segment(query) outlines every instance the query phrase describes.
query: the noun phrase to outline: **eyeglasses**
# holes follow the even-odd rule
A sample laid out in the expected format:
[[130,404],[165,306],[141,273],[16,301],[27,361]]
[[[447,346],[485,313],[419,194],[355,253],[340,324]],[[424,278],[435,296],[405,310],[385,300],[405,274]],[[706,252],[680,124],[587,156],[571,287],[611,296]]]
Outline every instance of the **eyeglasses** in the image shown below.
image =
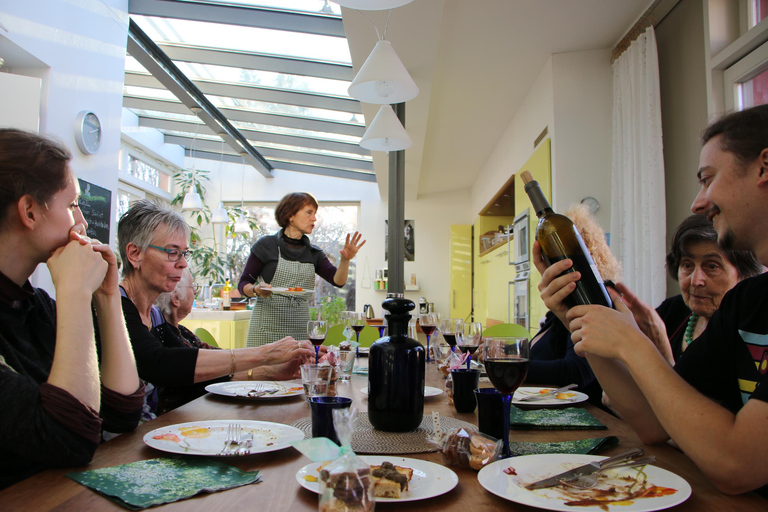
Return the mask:
[[200,287],[199,283],[195,282],[194,281],[190,287],[192,288],[195,295],[197,294]]
[[187,260],[192,253],[192,250],[190,249],[184,251],[174,248],[170,249],[154,245],[148,244],[148,248],[149,247],[165,252],[168,256],[168,261],[175,262],[180,260],[182,256]]

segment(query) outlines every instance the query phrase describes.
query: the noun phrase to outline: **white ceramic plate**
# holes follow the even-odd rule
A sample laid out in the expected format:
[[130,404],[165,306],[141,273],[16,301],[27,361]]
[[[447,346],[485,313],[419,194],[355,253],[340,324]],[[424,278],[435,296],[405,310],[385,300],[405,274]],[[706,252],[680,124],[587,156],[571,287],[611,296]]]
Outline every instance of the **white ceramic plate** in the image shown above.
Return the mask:
[[[441,395],[443,392],[443,390],[439,388],[426,386],[425,389],[425,398],[427,398]],[[363,388],[362,387],[361,391],[364,395],[368,396],[368,388],[367,386]]]
[[[521,456],[509,459],[498,460],[482,468],[478,474],[478,481],[487,491],[513,502],[547,510],[572,512],[576,510],[586,512],[647,512],[666,509],[684,502],[691,494],[691,487],[684,479],[673,473],[655,466],[646,466],[645,471],[648,478],[648,482],[656,486],[676,490],[673,494],[626,500],[616,504],[605,503],[603,508],[597,505],[569,506],[566,502],[595,497],[599,491],[569,489],[559,486],[543,489],[527,490],[526,485],[605,457],[589,455],[561,454],[546,454]],[[605,489],[613,485],[620,489],[626,489],[630,484],[625,480],[619,480],[620,476],[634,476],[638,472],[630,468],[621,468],[604,472],[608,480],[599,483],[596,489],[600,488]],[[516,474],[511,475],[504,472],[510,467],[514,469]]]
[[[295,383],[287,385],[272,381],[236,381],[234,382],[225,382],[210,384],[205,387],[206,391],[214,394],[231,397],[238,397],[253,400],[261,400],[291,397],[303,394],[304,392],[303,386]],[[276,391],[273,393],[264,395],[257,397],[251,397],[247,396],[248,392],[257,388],[259,385],[263,386],[259,388],[265,391]]]
[[[401,502],[423,500],[444,494],[452,490],[458,483],[458,476],[451,470],[446,467],[427,461],[416,459],[393,456],[359,456],[363,461],[370,465],[380,465],[384,460],[401,467],[408,467],[414,470],[412,478],[409,484],[409,490],[401,494],[401,498],[386,498],[376,497],[375,502]],[[303,487],[308,490],[319,494],[319,481],[307,481],[306,476],[319,477],[318,469],[322,463],[316,462],[302,467],[296,474],[296,480]]]
[[290,291],[285,287],[272,287],[271,289],[272,293],[280,295],[292,295],[299,296],[310,295],[314,293],[314,290]]
[[293,442],[304,439],[304,433],[300,430],[291,426],[273,422],[236,420],[221,420],[203,421],[184,423],[158,428],[146,434],[143,439],[144,443],[153,448],[167,452],[194,455],[219,456],[225,442],[227,426],[234,423],[240,423],[243,435],[253,435],[253,441],[250,454],[262,453],[281,450],[290,446]]
[[513,396],[512,404],[516,405],[531,406],[545,406],[564,405],[578,403],[588,400],[589,396],[583,393],[573,390],[569,390],[563,393],[564,398],[558,398],[552,397],[544,399],[525,401],[520,401],[520,399],[529,396],[540,395],[542,391],[550,391],[558,388],[555,387],[546,388],[540,387],[520,387],[515,392]]

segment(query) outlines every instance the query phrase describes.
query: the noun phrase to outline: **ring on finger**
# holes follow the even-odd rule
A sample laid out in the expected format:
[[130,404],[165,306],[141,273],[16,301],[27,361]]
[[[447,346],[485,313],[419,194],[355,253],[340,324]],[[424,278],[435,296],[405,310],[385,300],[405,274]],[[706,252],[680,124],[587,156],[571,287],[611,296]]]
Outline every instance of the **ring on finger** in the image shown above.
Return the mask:
[[298,342],[297,346],[299,347],[297,348],[301,350],[303,347],[301,343],[302,342]]

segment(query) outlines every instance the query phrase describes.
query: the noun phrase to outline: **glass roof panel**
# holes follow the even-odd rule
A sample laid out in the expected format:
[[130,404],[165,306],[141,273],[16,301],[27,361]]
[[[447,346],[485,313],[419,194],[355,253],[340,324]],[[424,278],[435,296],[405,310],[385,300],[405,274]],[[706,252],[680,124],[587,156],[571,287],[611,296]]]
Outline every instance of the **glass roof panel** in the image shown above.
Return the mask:
[[199,79],[246,85],[255,85],[277,89],[312,92],[343,97],[348,97],[347,90],[351,82],[346,81],[288,74],[252,69],[237,68],[224,66],[184,62],[174,61],[178,68],[189,78],[195,80]]
[[358,160],[362,162],[371,162],[373,157],[369,156],[329,150],[315,149],[310,149],[298,146],[265,142],[249,139],[252,145],[259,147],[290,151],[301,153],[316,154],[320,155],[338,157]]
[[[280,10],[309,13],[322,13],[328,15],[341,15],[340,6],[327,0],[229,0],[225,3],[258,7],[275,8]],[[222,3],[220,0],[196,0],[203,3],[217,4]]]
[[287,115],[304,118],[340,122],[347,124],[360,125],[360,123],[356,122],[357,116],[353,119],[349,112],[338,111],[315,108],[311,108],[295,105],[290,105],[237,98],[209,95],[205,96],[216,106],[220,108],[228,108],[263,113],[271,113]]
[[147,35],[157,43],[182,43],[211,48],[221,48],[229,50],[255,52],[280,56],[300,58],[328,62],[351,64],[351,58],[346,38],[311,34],[196,21],[145,16],[131,15],[133,19]]

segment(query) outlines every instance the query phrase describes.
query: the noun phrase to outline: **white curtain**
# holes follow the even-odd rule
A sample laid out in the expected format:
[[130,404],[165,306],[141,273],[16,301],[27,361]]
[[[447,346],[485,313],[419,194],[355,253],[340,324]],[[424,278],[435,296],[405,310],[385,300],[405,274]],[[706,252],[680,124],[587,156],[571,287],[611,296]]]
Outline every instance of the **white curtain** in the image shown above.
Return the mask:
[[611,249],[624,265],[624,282],[641,298],[655,308],[666,296],[666,280],[663,263],[666,250],[666,224],[665,191],[657,47],[653,28],[649,27],[613,64],[613,140],[612,165]]

